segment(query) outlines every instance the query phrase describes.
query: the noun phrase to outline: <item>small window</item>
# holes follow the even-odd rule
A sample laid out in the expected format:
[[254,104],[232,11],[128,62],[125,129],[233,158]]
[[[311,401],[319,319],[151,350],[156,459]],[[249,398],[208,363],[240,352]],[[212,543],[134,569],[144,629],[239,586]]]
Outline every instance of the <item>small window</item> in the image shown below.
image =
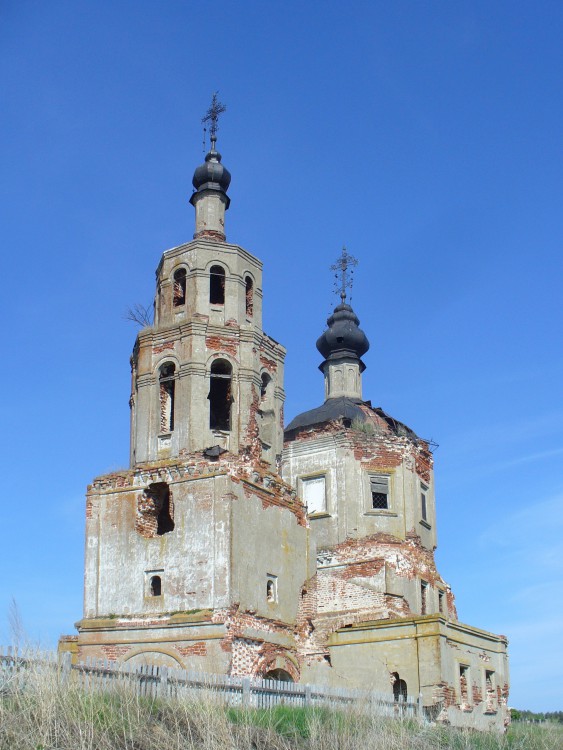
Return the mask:
[[272,603],[277,602],[277,576],[268,575],[266,582],[266,598],[267,602]]
[[210,428],[225,431],[231,431],[231,405],[233,400],[232,393],[232,368],[229,362],[225,360],[218,359],[213,362],[211,366],[210,379],[210,389],[208,397],[210,404]]
[[173,290],[173,306],[176,307],[183,306],[186,301],[186,269],[179,269],[174,273]]
[[150,578],[150,595],[156,597],[161,596],[162,592],[162,580],[159,575],[155,575]]
[[444,614],[445,612],[445,593],[443,590],[439,590],[438,593],[438,603],[439,613]]
[[253,314],[253,279],[248,275],[245,279],[246,306],[246,315],[251,318]]
[[421,615],[427,615],[427,598],[428,582],[421,580]]
[[325,475],[316,477],[306,478],[301,480],[303,501],[307,509],[309,515],[326,512],[326,486]]
[[389,509],[389,477],[381,475],[372,475],[370,478],[371,504],[372,509],[380,510],[381,509]]
[[224,305],[225,299],[225,271],[221,266],[215,265],[210,268],[210,297],[209,299],[211,304]]
[[421,506],[421,517],[423,521],[427,522],[427,495],[428,487],[424,485],[421,485],[421,492],[420,496]]

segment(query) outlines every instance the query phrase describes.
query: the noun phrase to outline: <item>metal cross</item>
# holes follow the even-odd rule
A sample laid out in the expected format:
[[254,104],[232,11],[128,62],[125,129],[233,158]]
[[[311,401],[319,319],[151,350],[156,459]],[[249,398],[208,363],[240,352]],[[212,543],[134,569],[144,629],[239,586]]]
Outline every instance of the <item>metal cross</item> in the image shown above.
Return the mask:
[[353,281],[353,267],[358,266],[358,260],[348,253],[345,247],[343,247],[342,253],[335,264],[330,267],[331,270],[336,271],[335,276],[337,280],[335,283],[335,289],[339,293],[343,304],[347,296],[346,289],[352,289]]
[[209,129],[210,133],[211,148],[214,148],[217,138],[218,123],[219,115],[226,111],[226,106],[219,101],[217,96],[219,92],[215,92],[212,97],[212,101],[210,106],[202,120],[204,127],[204,134],[206,124],[210,123]]

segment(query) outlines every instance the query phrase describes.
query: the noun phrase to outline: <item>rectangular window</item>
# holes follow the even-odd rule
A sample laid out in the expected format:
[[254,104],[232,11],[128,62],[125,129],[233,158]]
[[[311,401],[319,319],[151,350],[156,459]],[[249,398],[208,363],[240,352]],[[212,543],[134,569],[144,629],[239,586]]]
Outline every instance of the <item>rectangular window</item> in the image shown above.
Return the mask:
[[325,475],[307,478],[301,480],[302,486],[302,498],[307,509],[307,513],[310,515],[326,512],[326,488]]
[[371,505],[372,509],[389,509],[389,477],[382,475],[370,475]]
[[444,591],[440,590],[438,592],[438,603],[439,613],[444,614],[445,610],[445,595]]
[[421,485],[421,493],[420,497],[421,501],[421,517],[423,521],[427,521],[427,495],[428,487],[424,485]]

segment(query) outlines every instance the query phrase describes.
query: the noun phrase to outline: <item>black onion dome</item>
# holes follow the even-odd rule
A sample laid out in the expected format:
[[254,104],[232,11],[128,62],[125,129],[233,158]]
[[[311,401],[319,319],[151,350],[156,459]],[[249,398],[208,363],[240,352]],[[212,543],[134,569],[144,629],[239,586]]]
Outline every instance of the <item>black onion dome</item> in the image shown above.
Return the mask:
[[231,174],[221,163],[221,154],[213,148],[212,148],[205,158],[205,163],[197,167],[193,175],[192,183],[196,191],[200,192],[207,189],[220,191],[226,193],[231,181]]
[[327,320],[328,329],[321,335],[316,344],[317,348],[326,360],[347,356],[351,356],[359,358],[369,350],[369,342],[365,334],[359,327],[359,321],[351,306],[343,302],[335,308],[334,312]]

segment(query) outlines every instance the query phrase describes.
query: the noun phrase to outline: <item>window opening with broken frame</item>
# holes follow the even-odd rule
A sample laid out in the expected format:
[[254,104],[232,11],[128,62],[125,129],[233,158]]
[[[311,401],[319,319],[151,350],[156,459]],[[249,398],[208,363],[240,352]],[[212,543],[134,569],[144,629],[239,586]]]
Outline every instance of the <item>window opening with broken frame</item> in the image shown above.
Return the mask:
[[421,598],[421,615],[427,615],[428,584],[425,580],[421,580],[420,586]]
[[370,475],[369,478],[370,482],[371,502],[371,508],[375,510],[380,510],[389,509],[389,477],[385,475]]
[[210,419],[209,424],[211,429],[226,431],[231,431],[231,408],[233,400],[232,391],[232,369],[231,365],[228,361],[221,359],[217,359],[211,364],[210,379],[210,389],[208,397],[210,404]]
[[221,266],[215,265],[210,268],[210,294],[209,298],[210,304],[224,305],[225,301],[225,271]]
[[469,703],[469,666],[461,664],[459,666],[459,676],[460,694],[460,698],[462,703]]

